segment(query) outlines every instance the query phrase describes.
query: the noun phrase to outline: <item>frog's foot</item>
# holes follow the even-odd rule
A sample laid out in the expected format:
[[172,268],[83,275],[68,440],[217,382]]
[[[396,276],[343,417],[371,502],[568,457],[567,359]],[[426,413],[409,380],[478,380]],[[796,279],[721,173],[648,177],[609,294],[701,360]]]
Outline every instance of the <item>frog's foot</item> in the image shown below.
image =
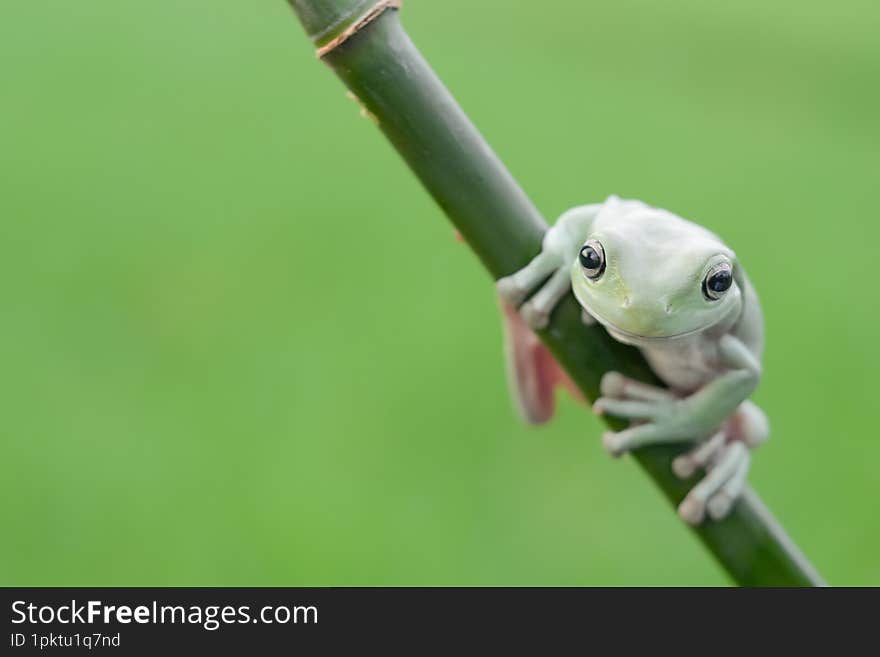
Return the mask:
[[674,471],[679,477],[688,478],[699,468],[708,468],[708,474],[688,495],[678,508],[680,516],[692,524],[699,524],[707,510],[711,519],[720,520],[727,515],[744,487],[750,464],[750,449],[766,441],[769,436],[769,424],[763,411],[751,401],[745,400],[725,423],[720,431],[691,451],[675,459],[672,465]]
[[603,435],[603,445],[610,454],[616,457],[626,452],[646,444],[676,440],[663,425],[661,421],[675,413],[679,400],[671,391],[631,379],[616,372],[607,372],[603,377],[600,384],[601,397],[594,402],[593,409],[598,415],[610,415],[635,422],[628,428],[618,432],[607,431]]
[[703,467],[708,472],[679,505],[679,515],[690,524],[699,524],[707,513],[715,520],[726,517],[744,486],[750,463],[749,447],[755,446],[766,440],[769,429],[764,413],[750,401],[744,401],[723,425],[714,431],[707,429],[705,420],[690,414],[683,400],[667,390],[629,379],[616,372],[609,372],[603,378],[600,385],[602,395],[592,406],[598,414],[607,414],[632,421],[630,427],[618,432],[605,432],[602,439],[605,447],[613,457],[645,445],[700,440],[698,445],[673,461],[672,469],[680,478],[688,478]]
[[686,479],[693,475],[698,469],[703,468],[715,461],[727,442],[740,441],[751,449],[766,441],[769,436],[769,426],[766,416],[761,409],[752,402],[747,400],[740,405],[735,412],[724,424],[720,430],[707,440],[702,442],[690,451],[677,457],[672,464],[673,471],[679,478]]
[[542,251],[527,266],[511,275],[497,280],[496,287],[499,295],[502,299],[515,306],[519,306],[528,295],[530,291],[551,273],[550,277],[530,299],[520,307],[520,313],[532,329],[544,329],[549,322],[550,313],[560,300],[570,289],[570,274],[561,257],[553,253]]
[[[750,452],[742,441],[726,442],[726,433],[720,432],[692,451],[675,461],[673,467],[680,476],[694,472],[697,467],[708,466],[708,473],[703,480],[692,489],[678,507],[679,515],[689,524],[698,525],[707,514],[717,521],[727,515],[744,487],[750,463]],[[662,428],[650,423],[636,425],[619,432],[605,432],[602,439],[606,450],[614,457],[643,445],[671,441],[673,437],[663,432]]]
[[745,444],[739,440],[725,445],[711,465],[706,477],[692,489],[678,507],[679,516],[691,525],[698,525],[703,519],[707,511],[711,519],[720,520],[727,515],[744,487],[750,463],[750,453]]

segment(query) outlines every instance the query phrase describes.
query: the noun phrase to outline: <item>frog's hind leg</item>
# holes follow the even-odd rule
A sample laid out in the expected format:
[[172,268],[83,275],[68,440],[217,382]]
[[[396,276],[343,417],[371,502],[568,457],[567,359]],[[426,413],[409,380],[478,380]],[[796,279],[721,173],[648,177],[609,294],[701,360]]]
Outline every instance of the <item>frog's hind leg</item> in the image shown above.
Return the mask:
[[740,495],[745,485],[750,465],[750,453],[746,450],[745,457],[741,459],[734,473],[721,488],[717,493],[710,498],[707,504],[707,510],[710,517],[715,520],[723,519],[730,511],[733,505]]
[[[726,432],[731,440],[739,441],[750,449],[754,449],[769,438],[769,424],[765,414],[759,407],[752,402],[747,400],[738,407],[737,411],[726,424]],[[746,458],[732,478],[708,501],[707,508],[710,516],[717,520],[726,516],[741,493],[745,485],[750,462]]]
[[762,410],[752,402],[747,400],[740,405],[737,410],[718,432],[708,440],[699,443],[694,449],[679,456],[672,462],[672,469],[678,477],[685,479],[693,475],[697,469],[705,467],[716,459],[726,442],[733,441],[743,441],[751,450],[766,441],[769,436],[769,426],[766,416]]
[[750,454],[744,442],[736,441],[726,445],[721,451],[716,462],[710,466],[708,473],[703,480],[692,489],[678,507],[678,513],[688,524],[697,525],[702,521],[708,508],[710,516],[714,519],[719,519],[725,516],[743,488],[750,463]]
[[769,436],[769,424],[763,411],[751,401],[745,400],[718,432],[708,440],[701,443],[694,449],[676,458],[672,465],[674,473],[682,478],[690,477],[698,468],[707,468],[709,472],[704,480],[693,489],[679,507],[679,513],[684,519],[693,524],[700,523],[706,511],[714,520],[720,520],[728,514],[744,488],[751,460],[750,450],[765,442]]

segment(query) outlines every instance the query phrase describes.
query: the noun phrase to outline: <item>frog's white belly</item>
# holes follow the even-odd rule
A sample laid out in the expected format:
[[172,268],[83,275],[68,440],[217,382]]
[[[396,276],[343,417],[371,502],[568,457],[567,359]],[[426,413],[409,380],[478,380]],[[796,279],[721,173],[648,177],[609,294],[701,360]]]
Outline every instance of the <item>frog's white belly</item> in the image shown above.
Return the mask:
[[717,341],[701,335],[690,338],[655,344],[641,344],[639,348],[651,367],[661,380],[672,389],[681,393],[690,393],[701,387],[718,375],[718,356]]

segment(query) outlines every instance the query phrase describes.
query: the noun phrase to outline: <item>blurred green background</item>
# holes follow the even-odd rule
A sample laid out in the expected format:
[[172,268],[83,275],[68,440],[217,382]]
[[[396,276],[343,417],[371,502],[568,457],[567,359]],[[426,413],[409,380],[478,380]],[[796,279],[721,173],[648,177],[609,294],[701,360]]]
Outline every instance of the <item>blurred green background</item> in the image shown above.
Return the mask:
[[[4,282],[0,339],[2,413],[0,584],[30,585],[725,584],[728,580],[632,461],[612,461],[601,451],[597,419],[566,397],[553,424],[539,430],[522,427],[507,399],[492,283],[388,144],[320,63],[284,0],[155,2],[124,0],[6,2],[0,10],[0,273]],[[488,2],[409,0],[402,17],[412,37],[547,217],[616,192],[666,207],[715,229],[739,252],[762,296],[769,328],[765,375],[756,399],[769,413],[775,435],[758,453],[750,480],[832,584],[880,584],[880,448],[874,410],[880,352],[875,263],[880,226],[875,216],[880,168],[880,6],[873,0],[710,3],[691,0]]]

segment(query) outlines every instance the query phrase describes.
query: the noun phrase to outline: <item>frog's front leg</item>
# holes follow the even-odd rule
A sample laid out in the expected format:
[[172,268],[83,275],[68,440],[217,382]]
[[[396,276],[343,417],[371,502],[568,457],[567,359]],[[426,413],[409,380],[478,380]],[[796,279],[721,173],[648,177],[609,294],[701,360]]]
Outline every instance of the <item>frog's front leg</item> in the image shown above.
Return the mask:
[[619,380],[620,374],[608,373],[603,381],[603,395],[593,405],[595,412],[643,422],[617,433],[610,433],[606,442],[616,455],[647,444],[656,443],[701,440],[714,433],[750,395],[757,385],[761,371],[759,363],[745,345],[737,337],[727,334],[719,340],[719,354],[724,373],[720,375],[688,397],[678,398],[667,391],[623,379],[632,389],[625,400],[605,393],[609,388],[608,377]]
[[678,474],[688,476],[699,466],[708,465],[710,470],[706,478],[691,491],[678,509],[682,517],[693,524],[700,522],[706,510],[716,519],[726,515],[743,486],[749,463],[748,445],[756,444],[766,437],[766,420],[762,436],[736,435],[737,418],[733,416],[754,389],[760,376],[760,366],[746,346],[734,336],[726,335],[720,339],[719,352],[725,372],[689,397],[677,398],[667,391],[629,380],[616,373],[607,373],[602,382],[602,397],[593,405],[596,411],[635,421],[634,425],[620,432],[605,432],[603,442],[610,453],[616,455],[649,444],[707,440],[673,466]]
[[[599,210],[600,205],[585,205],[566,211],[543,237],[541,252],[522,269],[497,281],[496,285],[500,298],[514,306],[520,306],[520,313],[532,329],[546,328],[551,311],[571,288],[571,268],[593,221]],[[547,279],[527,302],[522,303],[531,292]]]

